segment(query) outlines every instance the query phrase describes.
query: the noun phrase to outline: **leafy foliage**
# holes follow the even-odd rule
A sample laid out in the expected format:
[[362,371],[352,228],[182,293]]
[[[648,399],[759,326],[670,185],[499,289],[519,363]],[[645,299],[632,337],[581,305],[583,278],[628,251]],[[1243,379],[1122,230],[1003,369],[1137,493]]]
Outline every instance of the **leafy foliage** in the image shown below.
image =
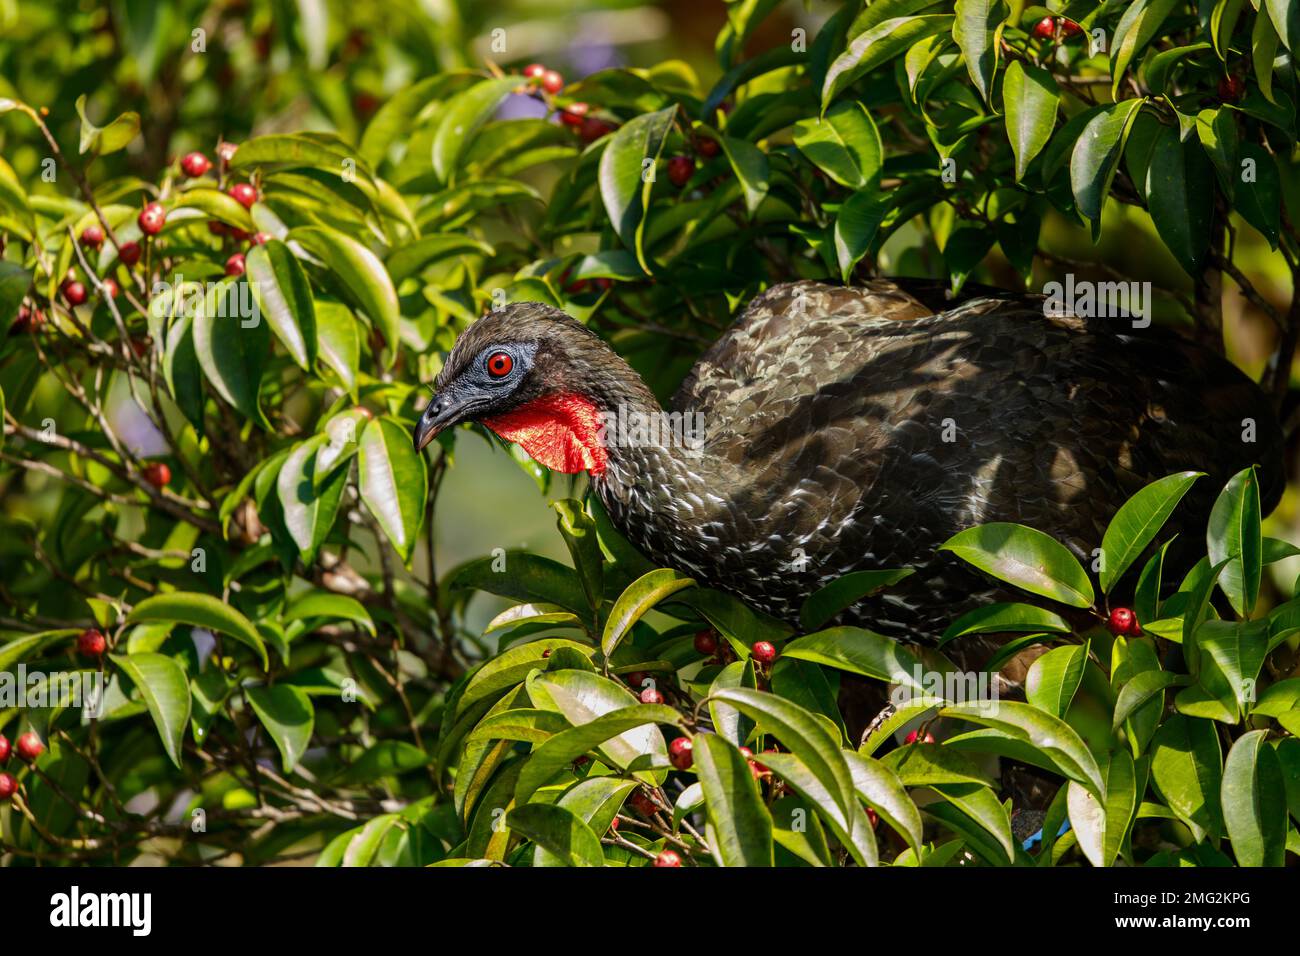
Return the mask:
[[[1163,581],[1159,531],[1196,474],[1170,475],[1122,505],[1105,536],[1099,577],[1047,534],[1010,524],[969,529],[946,547],[1026,596],[955,620],[940,651],[908,648],[863,628],[826,627],[843,608],[904,578],[910,569],[863,571],[808,597],[796,632],[637,554],[589,500],[557,500],[557,528],[574,566],[511,551],[441,572],[431,565],[431,515],[458,438],[444,434],[429,459],[413,450],[409,431],[441,357],[473,317],[509,301],[546,301],[603,330],[658,391],[669,389],[725,316],[770,282],[801,276],[848,282],[886,270],[929,274],[960,288],[973,275],[1008,283],[1063,259],[1046,248],[1051,223],[1075,223],[1097,237],[1130,207],[1181,270],[1160,282],[1169,319],[1217,332],[1218,302],[1205,274],[1222,270],[1263,302],[1232,258],[1239,226],[1295,266],[1295,24],[1285,4],[1073,3],[1058,9],[880,0],[842,5],[810,36],[747,56],[747,43],[777,4],[729,3],[711,88],[684,62],[601,70],[550,94],[522,77],[522,63],[484,65],[457,50],[455,5],[378,51],[367,49],[364,17],[347,32],[250,13],[246,38],[294,64],[331,133],[285,124],[233,144],[202,177],[147,164],[180,144],[212,151],[218,135],[254,124],[199,98],[179,139],[113,81],[113,62],[139,82],[172,76],[190,34],[175,4],[121,33],[131,60],[97,59],[78,83],[105,87],[92,101],[25,72],[0,82],[6,155],[0,162],[0,318],[17,321],[0,348],[3,668],[104,674],[104,713],[84,722],[74,707],[3,707],[0,728],[36,731],[49,746],[0,817],[5,847],[19,860],[127,862],[148,851],[181,862],[314,856],[318,865],[644,865],[670,850],[689,865],[1278,864],[1297,847],[1300,685],[1271,666],[1300,629],[1300,598],[1263,610],[1264,569],[1296,551],[1262,534],[1254,475],[1234,477],[1215,506],[1204,558],[1181,582]],[[990,665],[1042,644],[1020,700],[982,706],[917,678],[951,673],[950,647],[988,632],[1018,636]],[[1037,769],[1060,788],[1034,834],[988,773],[986,756]],[[837,694],[846,679],[911,691],[859,740],[850,739]],[[1143,633],[1116,637],[1066,622],[1066,606],[1101,616],[1132,587]],[[363,110],[350,108],[376,87],[380,56],[438,65]],[[517,601],[480,633],[469,630],[465,604],[479,590]],[[72,652],[82,628],[106,632],[111,653],[89,665]],[[150,200],[167,214],[156,236],[136,221]],[[756,640],[779,645],[774,665],[751,659]],[[239,55],[212,38],[215,70]],[[278,105],[265,81],[256,109]],[[239,5],[213,5],[217,26]],[[47,14],[24,28],[56,32]]]

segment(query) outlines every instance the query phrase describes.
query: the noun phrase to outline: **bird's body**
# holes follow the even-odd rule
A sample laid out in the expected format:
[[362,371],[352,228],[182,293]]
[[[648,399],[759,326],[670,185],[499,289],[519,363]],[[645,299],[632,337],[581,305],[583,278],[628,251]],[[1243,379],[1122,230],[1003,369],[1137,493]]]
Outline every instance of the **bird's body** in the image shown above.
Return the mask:
[[915,567],[907,581],[850,609],[844,617],[910,642],[930,642],[961,612],[997,596],[993,583],[938,550],[951,534],[993,520],[1023,523],[1051,534],[1089,562],[1115,509],[1143,485],[1177,471],[1206,471],[1174,517],[1168,533],[1201,540],[1210,506],[1228,476],[1259,463],[1264,506],[1270,508],[1281,486],[1281,434],[1265,398],[1253,382],[1222,358],[1172,335],[1134,329],[1127,322],[1046,316],[1041,299],[1025,296],[976,299],[938,315],[896,283],[880,281],[855,289],[804,282],[777,286],[757,298],[691,370],[669,407],[704,429],[699,444],[664,429],[636,440],[591,429],[591,414],[653,418],[663,411],[643,383],[605,344],[568,318],[544,307],[482,320],[463,335],[439,381],[439,394],[498,343],[528,343],[529,380],[480,419],[557,468],[590,471],[593,485],[615,525],[649,557],[793,623],[805,597],[846,572]]

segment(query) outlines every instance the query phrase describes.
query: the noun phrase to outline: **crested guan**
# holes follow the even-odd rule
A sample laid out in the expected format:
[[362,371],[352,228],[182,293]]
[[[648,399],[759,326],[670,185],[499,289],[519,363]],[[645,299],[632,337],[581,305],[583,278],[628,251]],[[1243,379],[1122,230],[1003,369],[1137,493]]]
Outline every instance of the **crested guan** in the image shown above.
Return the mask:
[[1111,516],[1124,500],[1149,482],[1184,469],[1206,472],[1176,511],[1162,537],[1179,532],[1166,560],[1167,580],[1197,551],[1214,498],[1232,473],[1258,463],[1265,514],[1280,497],[1282,436],[1273,411],[1255,383],[1220,356],[1172,334],[1117,320],[1048,315],[1041,296],[1006,294],[971,299],[945,311],[922,284],[877,279],[855,289],[803,282],[778,285],[758,297],[692,368],[670,405],[704,427],[702,443],[688,428],[618,428],[616,423],[662,420],[663,410],[641,378],[598,336],[558,310],[524,302],[492,311],[461,334],[437,380],[435,392],[414,432],[421,449],[441,430],[464,421],[481,422],[552,470],[587,473],[614,524],[648,556],[794,624],[806,596],[839,576],[856,570],[913,567],[917,572],[882,595],[863,600],[840,617],[910,642],[931,644],[960,613],[994,599],[1012,599],[992,581],[937,548],[953,533],[983,522],[1019,522],[1054,536],[1089,564]]

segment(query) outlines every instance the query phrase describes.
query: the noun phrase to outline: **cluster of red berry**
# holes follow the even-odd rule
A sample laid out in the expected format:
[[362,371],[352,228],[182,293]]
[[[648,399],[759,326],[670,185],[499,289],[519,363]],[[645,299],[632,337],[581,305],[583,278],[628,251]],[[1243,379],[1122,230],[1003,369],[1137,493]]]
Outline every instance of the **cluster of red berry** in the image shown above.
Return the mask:
[[1054,39],[1059,38],[1068,40],[1083,34],[1083,29],[1080,24],[1068,18],[1047,16],[1037,21],[1031,29],[1031,35],[1036,38],[1043,39]]
[[[24,761],[32,763],[46,750],[39,736],[33,730],[21,734],[12,748],[7,736],[0,734],[0,765],[7,763],[12,749]],[[8,772],[0,772],[0,799],[8,799],[16,793],[18,786],[16,778]]]
[[[262,245],[272,237],[264,232],[250,233],[217,220],[210,220],[208,224],[209,231],[216,236],[229,237],[237,242],[246,242],[252,245]],[[180,165],[182,171],[187,177],[196,178],[204,176],[212,167],[211,161],[201,152],[191,152],[182,158]],[[246,209],[250,210],[260,198],[257,188],[250,183],[243,182],[230,185],[226,190],[227,194]],[[233,277],[243,275],[246,268],[244,252],[235,252],[225,262],[225,275]],[[218,146],[218,155],[224,167],[235,155],[238,145],[224,142]]]

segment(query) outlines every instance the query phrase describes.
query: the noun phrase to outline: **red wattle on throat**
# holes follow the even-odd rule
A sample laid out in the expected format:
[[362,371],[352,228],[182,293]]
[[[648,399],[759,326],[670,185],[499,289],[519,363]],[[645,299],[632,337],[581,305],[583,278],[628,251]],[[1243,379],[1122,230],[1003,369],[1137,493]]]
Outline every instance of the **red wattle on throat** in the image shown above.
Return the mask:
[[601,475],[607,467],[607,453],[599,434],[603,424],[599,411],[591,401],[577,394],[566,393],[543,396],[502,415],[483,419],[484,424],[505,440],[518,444],[536,461],[550,469],[569,474],[587,471],[594,475]]

